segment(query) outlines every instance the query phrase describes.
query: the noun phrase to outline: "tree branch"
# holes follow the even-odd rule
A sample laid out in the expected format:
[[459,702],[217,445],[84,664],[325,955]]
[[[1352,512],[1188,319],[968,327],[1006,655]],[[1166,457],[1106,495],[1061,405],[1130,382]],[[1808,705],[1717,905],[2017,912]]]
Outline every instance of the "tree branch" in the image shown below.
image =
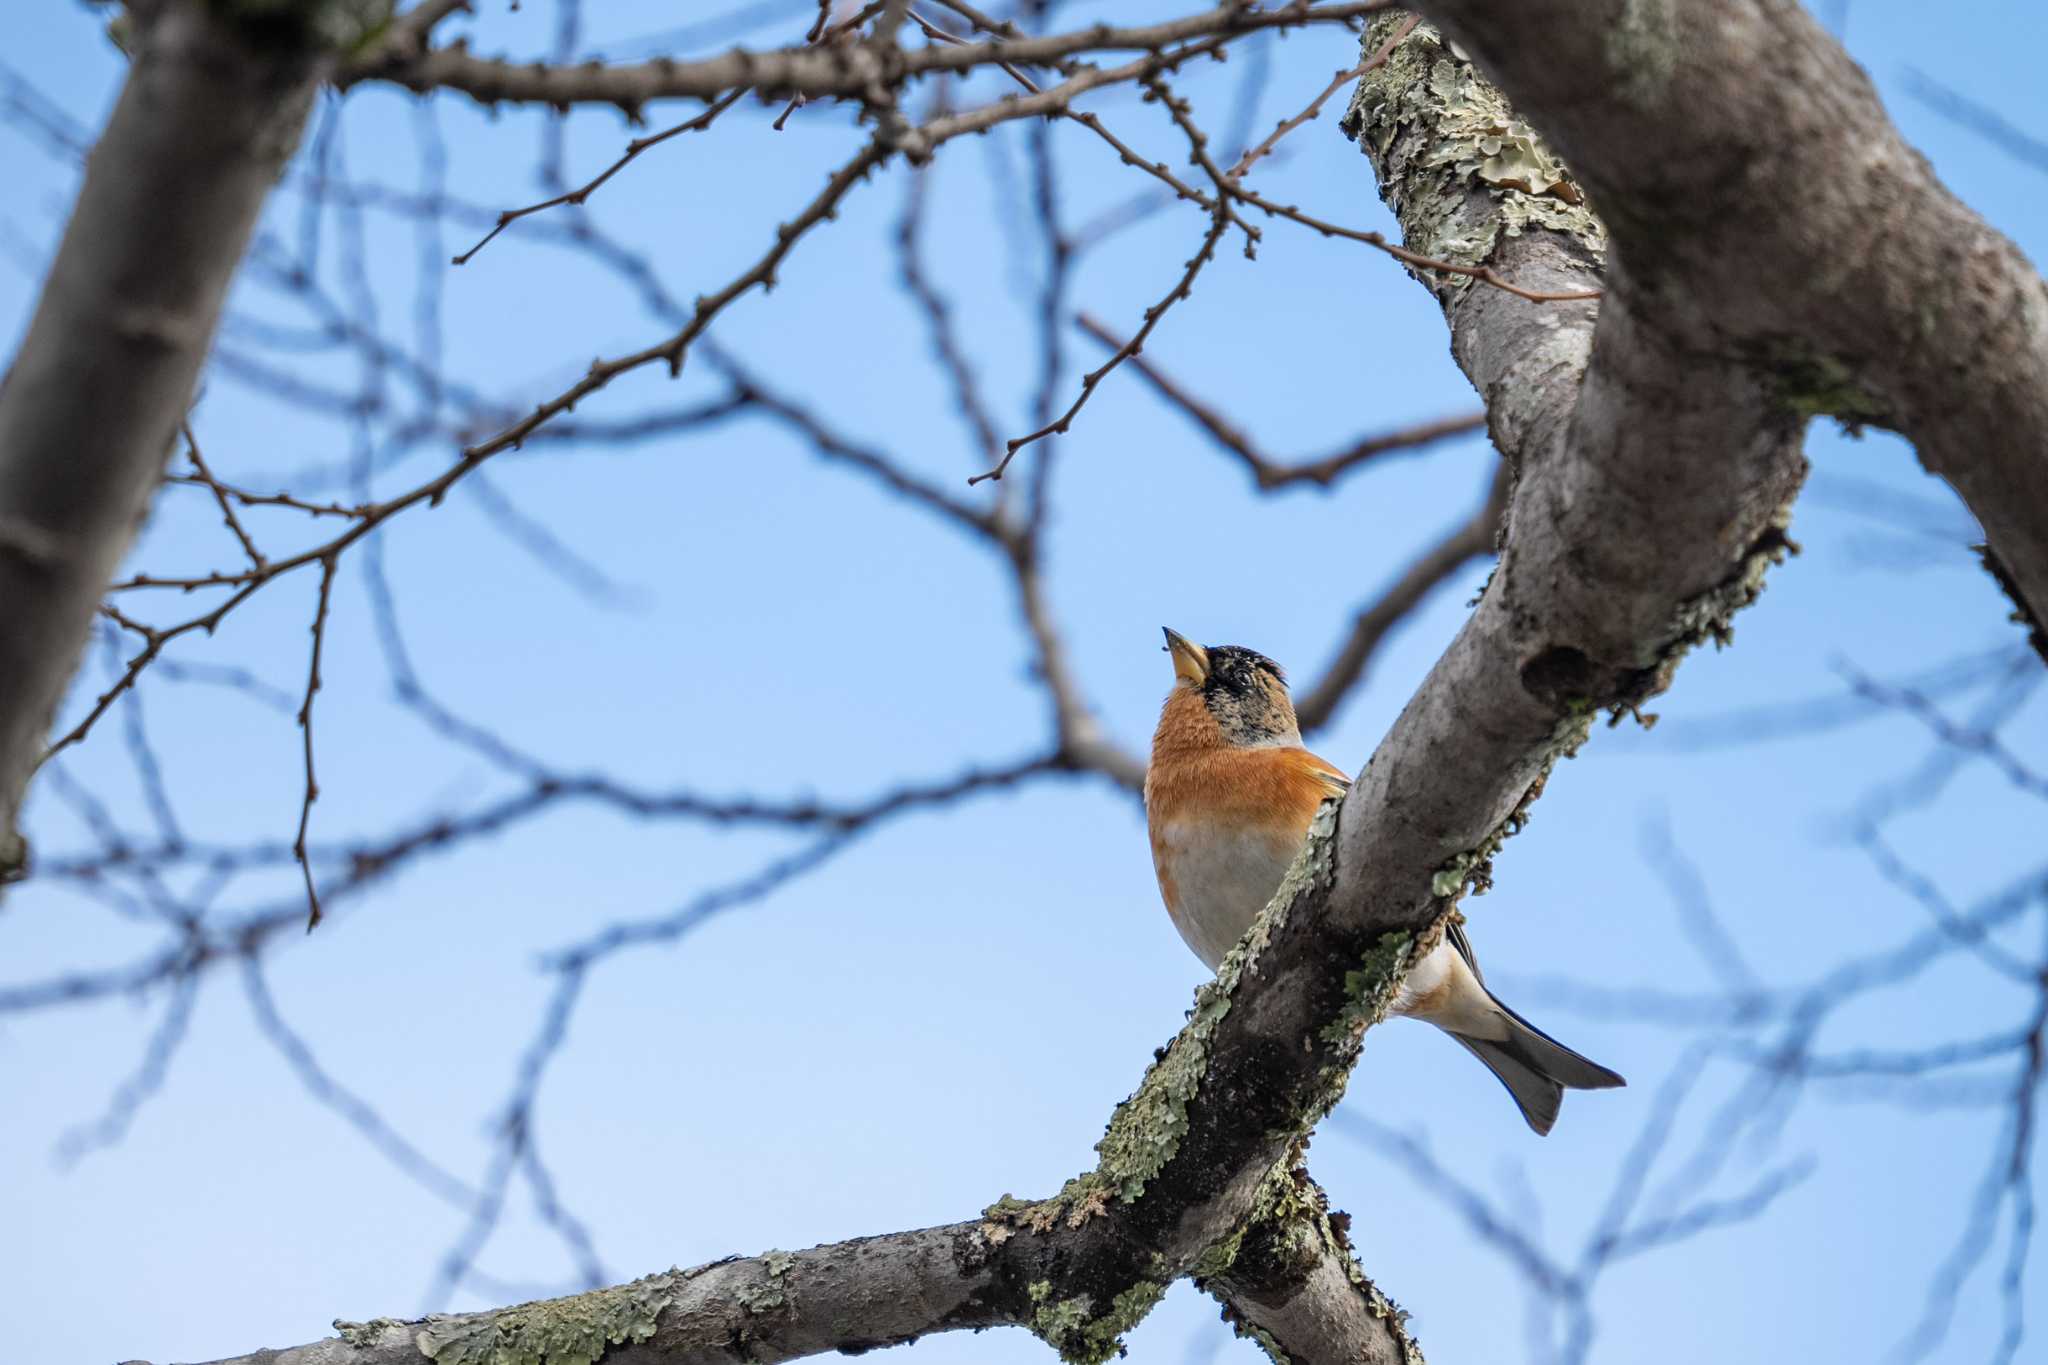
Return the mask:
[[1225,1304],[1224,1317],[1240,1335],[1254,1338],[1274,1361],[1342,1361],[1365,1365],[1423,1365],[1419,1346],[1406,1331],[1406,1314],[1366,1278],[1353,1256],[1347,1237],[1349,1215],[1330,1212],[1326,1193],[1298,1166],[1275,1175],[1290,1188],[1287,1217],[1262,1220],[1247,1226],[1227,1264],[1213,1279],[1196,1282]]
[[[1095,1310],[1088,1296],[1062,1293],[1061,1260],[1098,1214],[1089,1202],[1030,1204],[1005,1197],[976,1220],[747,1258],[732,1257],[595,1291],[472,1314],[335,1323],[339,1335],[279,1351],[263,1350],[210,1365],[567,1365],[728,1365],[736,1358],[767,1365],[831,1351],[854,1354],[946,1331],[1022,1325],[1048,1341],[1068,1360],[1101,1362],[1115,1356],[1116,1332],[1136,1323],[1164,1290],[1163,1282]],[[1422,1365],[1399,1310],[1364,1279],[1327,1213],[1325,1197],[1299,1170],[1289,1169],[1270,1182],[1289,1193],[1213,1263],[1219,1277],[1208,1286],[1242,1318],[1253,1312],[1274,1321],[1266,1340],[1308,1352],[1342,1341],[1354,1350],[1302,1358],[1355,1360],[1380,1365]]]
[[[214,1365],[476,1365],[490,1360],[550,1365],[644,1365],[648,1362],[727,1364],[737,1356],[765,1365],[832,1350],[862,1349],[908,1341],[928,1332],[1007,1325],[1019,1310],[984,1300],[998,1294],[996,1251],[984,1229],[1002,1227],[973,1221],[744,1259],[731,1258],[587,1293],[469,1315],[335,1324],[340,1335],[280,1351],[259,1351]],[[1006,1299],[1024,1298],[1014,1287]]]
[[1406,428],[1380,432],[1354,440],[1333,454],[1305,461],[1285,462],[1263,453],[1245,431],[1216,408],[1190,391],[1132,346],[1133,342],[1085,311],[1075,318],[1076,326],[1102,344],[1126,356],[1126,362],[1164,398],[1182,411],[1218,444],[1245,464],[1259,490],[1268,491],[1299,483],[1313,483],[1326,490],[1348,471],[1383,454],[1415,450],[1484,428],[1484,412],[1418,423]]
[[131,542],[162,471],[217,325],[224,296],[264,200],[299,138],[321,68],[312,48],[246,44],[203,5],[170,2],[143,16],[138,51],[123,93],[88,162],[84,183],[25,339],[0,389],[0,633],[0,883],[20,872],[27,855],[14,829],[28,781],[108,580]]
[[738,50],[692,63],[663,59],[637,64],[560,66],[475,57],[461,43],[411,56],[397,48],[380,50],[339,73],[336,83],[345,88],[368,79],[390,82],[423,94],[440,88],[460,91],[483,103],[524,102],[560,107],[577,103],[610,104],[635,115],[649,101],[668,98],[713,99],[736,88],[752,88],[765,97],[862,97],[878,82],[885,85],[928,74],[966,71],[985,66],[1057,65],[1085,54],[1118,51],[1156,52],[1190,40],[1320,24],[1346,24],[1388,8],[1392,0],[1356,0],[1318,5],[1295,0],[1264,12],[1233,3],[1164,23],[1122,28],[1099,24],[1059,34],[906,50],[861,43],[799,46],[765,52]]
[[1740,0],[1710,7],[1658,3],[1630,7],[1624,20],[1563,0],[1503,6],[1476,0],[1422,0],[1416,7],[1445,25],[1559,147],[1605,213],[1622,267],[1613,279],[1629,316],[1652,318],[1716,369],[1746,368],[1783,413],[1886,425],[1914,440],[1925,467],[1953,484],[1978,520],[2025,622],[2048,622],[2048,399],[2048,287],[2016,247],[1950,194],[1892,125],[1866,75],[1794,0]]

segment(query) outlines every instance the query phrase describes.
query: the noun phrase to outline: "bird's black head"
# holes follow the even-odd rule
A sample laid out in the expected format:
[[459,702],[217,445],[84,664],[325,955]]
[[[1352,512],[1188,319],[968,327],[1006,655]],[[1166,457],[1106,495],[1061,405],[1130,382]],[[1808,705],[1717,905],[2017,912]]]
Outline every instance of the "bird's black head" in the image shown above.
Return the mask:
[[1208,674],[1203,688],[1206,694],[1221,692],[1245,698],[1262,695],[1275,685],[1285,689],[1286,679],[1281,667],[1268,657],[1244,647],[1232,645],[1207,646]]
[[1172,655],[1179,685],[1199,692],[1203,702],[1229,744],[1250,747],[1298,745],[1301,739],[1282,669],[1273,660],[1251,649],[1233,645],[1199,647],[1170,629],[1165,631],[1168,652]]

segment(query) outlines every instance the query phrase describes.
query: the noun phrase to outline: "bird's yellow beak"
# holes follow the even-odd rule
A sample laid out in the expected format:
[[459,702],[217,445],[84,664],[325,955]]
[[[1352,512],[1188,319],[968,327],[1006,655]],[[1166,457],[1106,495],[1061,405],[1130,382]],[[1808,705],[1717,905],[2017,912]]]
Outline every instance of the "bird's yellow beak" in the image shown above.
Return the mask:
[[1206,683],[1209,670],[1209,662],[1206,650],[1169,628],[1164,628],[1165,648],[1171,655],[1177,677],[1199,687]]

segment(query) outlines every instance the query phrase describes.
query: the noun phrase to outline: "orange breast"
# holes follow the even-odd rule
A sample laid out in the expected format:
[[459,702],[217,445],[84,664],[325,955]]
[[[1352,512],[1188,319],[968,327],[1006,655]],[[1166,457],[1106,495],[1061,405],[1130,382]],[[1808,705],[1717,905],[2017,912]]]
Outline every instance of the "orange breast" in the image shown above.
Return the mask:
[[1213,968],[1267,902],[1296,853],[1320,802],[1335,790],[1336,769],[1300,748],[1216,748],[1206,750],[1156,753],[1147,777],[1148,831],[1163,899],[1185,941]]

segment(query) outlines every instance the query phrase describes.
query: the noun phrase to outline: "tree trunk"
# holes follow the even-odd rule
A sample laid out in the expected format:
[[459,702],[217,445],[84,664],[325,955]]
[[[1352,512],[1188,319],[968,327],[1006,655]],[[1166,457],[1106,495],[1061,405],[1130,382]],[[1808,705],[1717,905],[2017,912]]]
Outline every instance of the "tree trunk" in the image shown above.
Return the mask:
[[22,872],[28,852],[16,829],[25,790],[109,579],[134,538],[192,395],[228,289],[264,202],[301,136],[321,69],[311,47],[276,33],[254,42],[196,3],[172,3],[138,16],[135,60],[120,99],[88,162],[84,182],[25,339],[0,387],[0,884]]

